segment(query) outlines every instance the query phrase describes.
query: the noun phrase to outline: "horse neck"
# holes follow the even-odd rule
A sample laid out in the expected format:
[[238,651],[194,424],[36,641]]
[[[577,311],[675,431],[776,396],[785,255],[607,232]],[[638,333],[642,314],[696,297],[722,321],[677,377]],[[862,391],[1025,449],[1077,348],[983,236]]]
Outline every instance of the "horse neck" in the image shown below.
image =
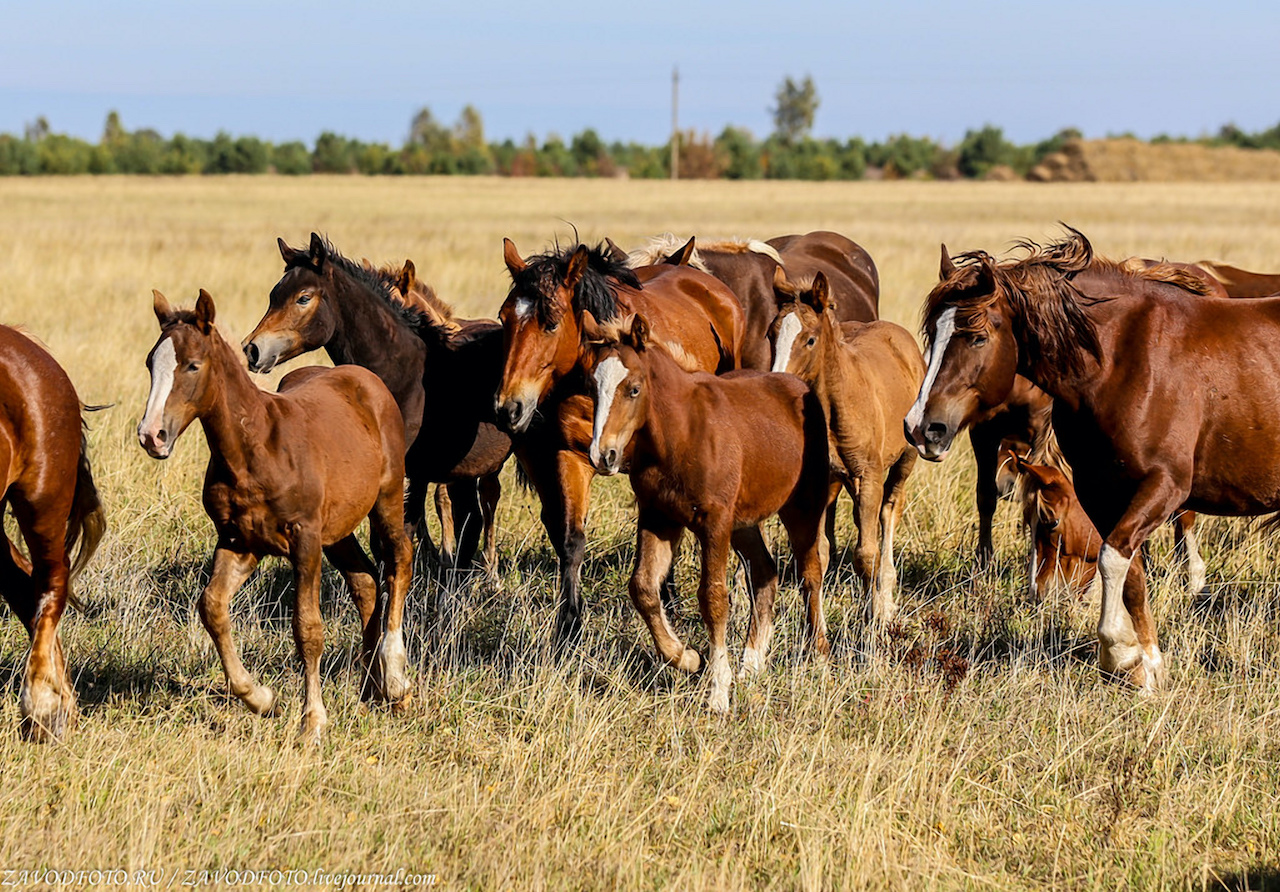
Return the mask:
[[[1041,306],[1042,301],[1025,300],[1022,307],[1012,311],[1011,315],[1021,315],[1020,324],[1015,324],[1014,329],[1022,328],[1022,335],[1017,335],[1019,356],[1018,372],[1072,410],[1076,409],[1091,388],[1089,382],[1096,378],[1098,362],[1085,345],[1083,336],[1066,337],[1052,330],[1053,324]],[[1032,332],[1039,346],[1034,352],[1028,348],[1027,332]],[[1055,295],[1050,299],[1066,301],[1068,297]],[[1078,311],[1088,317],[1088,309],[1080,306]]]
[[816,373],[811,389],[822,405],[826,416],[834,421],[841,415],[842,404],[841,395],[848,392],[850,387],[865,381],[865,376],[861,374],[856,361],[845,347],[844,340],[834,319],[829,317],[821,321],[822,329],[819,339],[820,356],[816,368]]
[[248,468],[249,461],[264,439],[269,420],[266,402],[270,397],[255,384],[240,361],[240,354],[215,329],[212,333],[210,392],[199,416],[211,453],[211,461],[220,461],[234,472]]
[[666,467],[682,463],[697,449],[697,434],[690,426],[691,415],[689,410],[695,385],[692,374],[681,369],[674,359],[662,347],[650,347],[647,351],[647,375],[650,392],[648,409],[644,423],[637,433],[640,443],[658,465]]
[[426,352],[425,342],[411,329],[398,312],[379,297],[352,283],[335,279],[339,291],[333,304],[337,307],[338,322],[325,350],[335,364],[355,364],[369,369],[379,376],[399,399],[403,395],[396,390],[420,381]]

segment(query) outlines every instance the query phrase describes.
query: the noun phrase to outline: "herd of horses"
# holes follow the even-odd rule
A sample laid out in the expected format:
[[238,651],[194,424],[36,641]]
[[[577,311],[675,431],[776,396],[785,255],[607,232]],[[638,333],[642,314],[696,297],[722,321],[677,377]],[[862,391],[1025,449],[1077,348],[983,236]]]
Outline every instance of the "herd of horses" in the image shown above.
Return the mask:
[[[198,606],[234,694],[255,714],[277,714],[278,698],[244,667],[232,637],[228,603],[265,555],[285,557],[295,569],[293,632],[305,679],[300,737],[315,741],[328,723],[320,686],[322,554],[342,574],[362,625],[362,697],[399,705],[412,695],[403,625],[415,539],[445,567],[494,569],[499,475],[510,455],[541,502],[541,519],[560,563],[556,641],[569,645],[582,634],[585,525],[593,476],[626,473],[636,498],[636,556],[628,590],[664,662],[693,673],[705,657],[681,641],[672,623],[677,598],[672,564],[687,530],[702,559],[697,601],[708,636],[709,706],[726,713],[733,679],[727,643],[729,555],[742,560],[752,609],[739,674],[758,673],[767,663],[779,571],[759,525],[778,515],[795,559],[812,653],[828,652],[822,599],[839,492],[852,496],[857,534],[852,560],[873,626],[895,615],[894,535],[917,458],[944,460],[957,434],[968,428],[978,468],[979,564],[992,558],[991,519],[999,496],[1018,483],[1031,536],[1030,585],[1042,590],[1056,574],[1080,589],[1100,579],[1099,665],[1105,676],[1154,690],[1167,675],[1147,603],[1142,543],[1171,518],[1196,590],[1205,584],[1191,512],[1251,516],[1280,510],[1280,355],[1268,348],[1280,331],[1279,278],[1216,265],[1101,259],[1079,231],[1051,245],[1023,243],[1013,259],[942,250],[939,282],[924,302],[925,355],[910,332],[878,317],[879,279],[870,255],[853,241],[830,231],[705,245],[661,235],[628,255],[609,240],[526,256],[504,239],[511,288],[495,319],[458,319],[408,262],[396,268],[352,261],[314,232],[306,249],[278,243],[286,269],[259,324],[236,350],[217,329],[214,299],[202,289],[192,310],[152,294],[160,333],[146,360],[152,383],[137,435],[145,452],[162,460],[197,419],[211,448],[202,499],[217,536],[212,573]],[[0,455],[4,492],[26,546],[0,548],[0,588],[32,639],[20,691],[21,731],[34,740],[58,739],[75,723],[76,697],[57,632],[72,582],[104,535],[104,515],[86,455],[82,402],[50,353],[20,330],[0,327]],[[335,366],[297,368],[266,393],[249,376],[323,347]],[[433,486],[443,534],[438,545],[425,532],[426,496]],[[355,536],[367,517],[371,557]]]

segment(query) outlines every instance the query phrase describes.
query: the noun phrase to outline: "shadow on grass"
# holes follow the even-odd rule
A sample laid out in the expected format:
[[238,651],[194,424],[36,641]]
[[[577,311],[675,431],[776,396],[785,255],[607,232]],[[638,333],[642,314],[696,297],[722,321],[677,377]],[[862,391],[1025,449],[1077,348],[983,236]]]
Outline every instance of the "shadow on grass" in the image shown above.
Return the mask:
[[1274,864],[1258,864],[1220,875],[1203,887],[1207,889],[1224,892],[1280,892],[1280,865]]

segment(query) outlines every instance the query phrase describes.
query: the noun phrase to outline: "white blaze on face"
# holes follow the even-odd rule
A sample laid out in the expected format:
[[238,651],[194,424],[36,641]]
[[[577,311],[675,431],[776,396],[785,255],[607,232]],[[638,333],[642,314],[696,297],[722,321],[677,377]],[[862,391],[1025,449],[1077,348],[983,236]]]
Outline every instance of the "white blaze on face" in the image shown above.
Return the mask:
[[157,432],[162,425],[165,405],[172,389],[177,362],[175,348],[171,338],[165,337],[153,352],[151,370],[151,388],[142,420],[139,425],[139,433],[148,432]]
[[928,365],[927,372],[917,399],[906,417],[907,424],[914,432],[922,422],[926,404],[940,369],[944,354],[955,329],[956,307],[951,307],[944,311],[938,318],[928,356]]
[[590,457],[594,465],[599,462],[600,455],[600,439],[610,414],[617,391],[627,376],[627,369],[617,356],[610,356],[596,367],[594,375],[596,386],[596,405],[593,428],[593,438],[590,449]]
[[802,327],[797,313],[792,312],[786,315],[780,324],[776,340],[775,355],[772,372],[786,372],[794,342]]
[[523,322],[529,319],[533,314],[533,302],[526,298],[518,298],[515,304],[515,314],[518,321]]

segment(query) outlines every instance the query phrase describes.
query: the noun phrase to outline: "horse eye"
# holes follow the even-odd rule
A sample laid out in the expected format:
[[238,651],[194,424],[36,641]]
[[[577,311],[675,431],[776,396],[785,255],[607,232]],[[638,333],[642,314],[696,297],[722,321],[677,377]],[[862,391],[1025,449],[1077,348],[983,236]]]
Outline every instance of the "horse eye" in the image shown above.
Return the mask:
[[815,343],[816,341],[816,337],[811,337],[808,339],[807,346],[808,346],[812,347]]
[[640,390],[640,385],[633,385],[629,392],[629,397],[633,399],[639,396]]
[[298,297],[296,302],[298,306],[307,306],[311,301],[313,296],[309,293],[304,293]]
[[196,372],[199,368],[199,364],[193,361],[189,363],[186,367],[186,371],[191,372]]
[[558,330],[559,326],[559,322],[550,322],[545,326],[545,330],[549,333],[553,333]]
[[983,335],[975,335],[972,339],[971,343],[973,347],[979,348],[985,346],[989,339]]

